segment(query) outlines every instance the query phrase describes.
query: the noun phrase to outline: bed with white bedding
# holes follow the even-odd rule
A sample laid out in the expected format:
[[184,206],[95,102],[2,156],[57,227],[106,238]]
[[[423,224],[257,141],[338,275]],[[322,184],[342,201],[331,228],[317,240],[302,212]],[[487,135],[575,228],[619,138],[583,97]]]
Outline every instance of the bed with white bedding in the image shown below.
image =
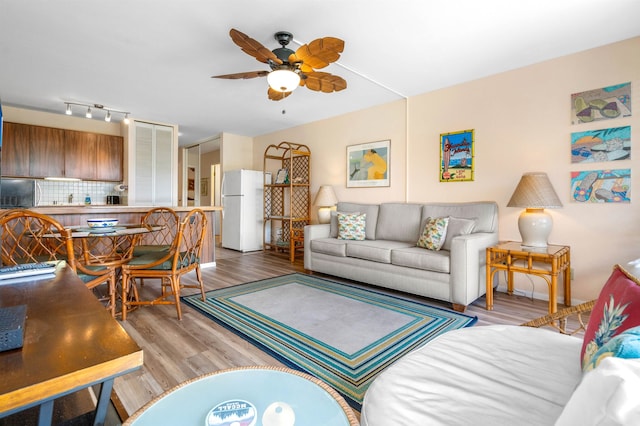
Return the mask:
[[582,377],[580,362],[581,339],[545,329],[515,326],[496,325],[466,328],[446,333],[402,358],[387,369],[372,383],[365,396],[361,414],[361,426],[418,425],[553,425],[560,415]]

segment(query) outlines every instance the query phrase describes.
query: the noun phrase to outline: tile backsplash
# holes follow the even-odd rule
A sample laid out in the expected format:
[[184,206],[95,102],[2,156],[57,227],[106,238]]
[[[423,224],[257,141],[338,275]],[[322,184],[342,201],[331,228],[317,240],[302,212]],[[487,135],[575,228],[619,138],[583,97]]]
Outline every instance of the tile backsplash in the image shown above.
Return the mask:
[[87,195],[90,197],[92,205],[105,205],[107,195],[124,195],[115,190],[116,182],[87,181],[66,181],[36,180],[41,189],[41,196],[39,202],[39,206],[68,205],[84,205]]

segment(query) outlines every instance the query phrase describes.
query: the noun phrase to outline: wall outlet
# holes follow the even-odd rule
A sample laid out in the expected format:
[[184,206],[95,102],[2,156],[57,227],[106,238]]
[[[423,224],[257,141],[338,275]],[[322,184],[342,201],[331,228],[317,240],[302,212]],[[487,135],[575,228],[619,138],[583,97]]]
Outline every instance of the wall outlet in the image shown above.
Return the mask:
[[570,275],[571,279],[569,280],[574,281],[575,277],[575,272],[574,268],[570,268]]

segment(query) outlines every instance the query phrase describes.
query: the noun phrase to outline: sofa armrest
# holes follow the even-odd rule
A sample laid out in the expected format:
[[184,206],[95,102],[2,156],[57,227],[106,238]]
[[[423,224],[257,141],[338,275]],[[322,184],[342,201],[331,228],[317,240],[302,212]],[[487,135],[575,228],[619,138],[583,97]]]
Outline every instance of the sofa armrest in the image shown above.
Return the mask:
[[451,299],[452,303],[466,306],[481,296],[486,293],[486,248],[490,246],[495,245],[498,241],[498,233],[474,233],[470,234],[453,237],[450,254],[451,282]]
[[304,268],[311,271],[311,257],[310,244],[313,239],[326,238],[330,238],[330,224],[316,224],[312,225],[306,225],[304,228]]

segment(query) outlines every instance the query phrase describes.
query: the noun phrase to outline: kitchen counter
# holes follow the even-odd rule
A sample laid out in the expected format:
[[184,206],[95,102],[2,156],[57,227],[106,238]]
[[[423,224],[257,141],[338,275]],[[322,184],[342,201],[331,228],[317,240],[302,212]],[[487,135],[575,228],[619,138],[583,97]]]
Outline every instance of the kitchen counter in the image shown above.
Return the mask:
[[[142,217],[146,212],[154,207],[146,206],[104,205],[58,205],[56,206],[43,206],[31,208],[30,210],[50,216],[65,226],[79,226],[86,225],[87,219],[101,217],[113,217],[118,219],[120,223],[140,223]],[[191,210],[195,208],[199,208],[204,211],[207,218],[207,229],[202,253],[201,266],[203,267],[215,266],[215,240],[214,235],[216,215],[216,211],[222,211],[222,207],[218,206],[202,206],[198,207],[190,206],[176,206],[171,208],[177,212],[181,219]]]

